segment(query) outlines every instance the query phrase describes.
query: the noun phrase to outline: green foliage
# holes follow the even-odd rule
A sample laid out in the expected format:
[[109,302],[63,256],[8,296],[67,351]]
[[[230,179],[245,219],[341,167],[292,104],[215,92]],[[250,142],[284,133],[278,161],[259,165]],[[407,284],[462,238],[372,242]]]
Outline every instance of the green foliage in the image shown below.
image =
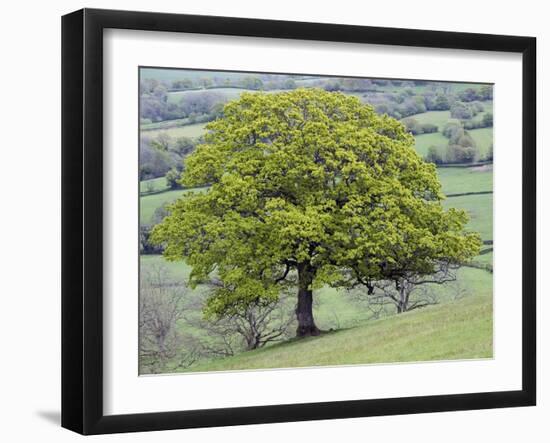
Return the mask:
[[470,130],[468,132],[475,142],[479,153],[479,158],[485,158],[493,142],[493,128],[480,128],[478,129]]
[[191,137],[182,136],[177,138],[175,142],[170,148],[172,151],[176,152],[179,156],[183,157],[189,154],[194,150],[196,143]]
[[476,89],[470,87],[470,88],[465,89],[461,92],[458,95],[459,99],[465,102],[471,102],[480,98]]
[[179,182],[180,177],[180,173],[176,170],[178,169],[173,168],[167,172],[165,177],[166,179],[166,184],[170,189],[175,190],[181,188],[181,186]]
[[445,146],[448,144],[448,139],[443,136],[440,132],[434,132],[436,133],[422,134],[415,136],[415,150],[421,157],[426,158],[430,146],[438,146],[443,154]]
[[450,104],[448,99],[446,95],[442,94],[437,94],[435,101],[434,108],[434,110],[449,110],[450,108]]
[[423,123],[425,124],[421,124],[421,132],[425,134],[438,132],[438,126],[434,124],[430,123]]
[[477,149],[473,146],[466,146],[459,144],[455,144],[451,143],[447,146],[446,157],[446,163],[469,163],[474,162],[477,158]]
[[493,115],[491,112],[487,112],[482,118],[482,123],[484,127],[489,127],[493,126]]
[[452,118],[461,119],[470,119],[474,115],[471,107],[462,102],[457,101],[452,105],[450,109]]
[[413,149],[414,139],[399,122],[386,116],[378,116],[370,106],[362,105],[357,98],[316,89],[300,89],[276,94],[242,94],[239,100],[225,105],[223,118],[208,124],[204,142],[186,161],[186,173],[182,181],[186,186],[213,185],[203,194],[188,193],[169,208],[171,214],[153,230],[153,241],[165,245],[165,257],[170,260],[184,259],[193,269],[190,278],[192,284],[200,283],[215,274],[222,282],[209,299],[206,313],[218,315],[234,312],[251,301],[277,299],[281,285],[292,283],[296,276],[294,271],[305,265],[311,280],[305,287],[342,284],[342,271],[353,267],[369,278],[377,278],[388,264],[400,265],[404,259],[412,259],[426,273],[439,258],[463,260],[476,253],[478,236],[462,232],[468,218],[463,211],[442,209],[440,186],[434,166],[423,162]]
[[[475,192],[491,192],[493,189],[493,172],[492,165],[483,165],[485,166],[467,167],[450,167],[438,168],[438,175],[442,184],[442,190],[447,196],[450,194],[457,194]],[[454,199],[449,199],[445,201],[452,205]],[[470,209],[475,210],[475,205],[473,205]]]
[[436,164],[440,164],[443,163],[443,158],[437,146],[431,145],[428,149],[428,151],[426,157],[425,156],[426,161]]
[[259,90],[263,88],[263,83],[261,79],[255,76],[246,76],[242,81],[242,87],[246,89]]
[[408,132],[409,132],[414,135],[415,135],[419,134],[423,132],[418,120],[415,119],[411,117],[409,117],[404,119],[403,118],[402,122],[405,126]]
[[491,85],[485,85],[481,87],[479,91],[479,95],[481,100],[492,100],[493,98],[493,86]]
[[288,78],[284,83],[284,88],[287,89],[296,89],[297,87],[297,85],[295,80],[291,78]]
[[407,117],[402,120],[402,122],[410,133],[414,135],[426,134],[438,132],[438,126],[432,123],[421,123],[416,119],[412,117]]

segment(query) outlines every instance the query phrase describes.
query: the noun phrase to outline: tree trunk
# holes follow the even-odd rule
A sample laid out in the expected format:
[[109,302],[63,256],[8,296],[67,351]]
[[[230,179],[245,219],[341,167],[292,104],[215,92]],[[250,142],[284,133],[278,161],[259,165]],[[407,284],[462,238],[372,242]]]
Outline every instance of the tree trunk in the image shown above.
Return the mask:
[[296,333],[297,337],[319,336],[320,331],[315,324],[313,314],[313,295],[311,287],[315,273],[313,268],[310,263],[300,263],[298,266],[298,278],[299,282],[298,299],[296,310],[298,325]]
[[399,299],[397,305],[397,313],[399,314],[407,311],[408,309],[408,294],[407,290],[408,290],[406,281],[402,279],[399,283]]

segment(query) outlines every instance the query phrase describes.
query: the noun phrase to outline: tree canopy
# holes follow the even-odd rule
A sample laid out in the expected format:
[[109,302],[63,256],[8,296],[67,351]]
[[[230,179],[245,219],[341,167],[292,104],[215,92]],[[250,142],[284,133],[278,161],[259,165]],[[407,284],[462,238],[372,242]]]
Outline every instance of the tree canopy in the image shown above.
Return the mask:
[[378,115],[371,106],[362,103],[355,97],[319,89],[299,89],[275,94],[243,93],[238,100],[225,104],[223,117],[208,124],[204,142],[187,158],[182,183],[188,187],[210,184],[208,192],[186,194],[169,208],[169,215],[153,230],[153,240],[164,245],[167,260],[184,260],[193,268],[189,279],[193,285],[214,278],[218,282],[208,301],[206,314],[222,315],[237,311],[251,303],[275,301],[280,292],[298,286],[297,336],[318,335],[312,311],[313,290],[323,285],[348,286],[350,276],[366,281],[386,278],[389,270],[407,266],[407,273],[417,267],[424,273],[435,270],[441,258],[457,261],[466,260],[478,253],[480,241],[477,234],[465,232],[466,213],[455,210],[444,210],[441,204],[443,197],[434,165],[424,162],[414,150],[414,139],[400,122],[386,115]]

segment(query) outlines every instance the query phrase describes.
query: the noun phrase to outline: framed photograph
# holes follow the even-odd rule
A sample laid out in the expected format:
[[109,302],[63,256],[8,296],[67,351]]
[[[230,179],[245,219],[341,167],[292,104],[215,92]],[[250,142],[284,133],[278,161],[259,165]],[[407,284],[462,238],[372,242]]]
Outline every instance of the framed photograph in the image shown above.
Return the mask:
[[62,426],[83,434],[93,434],[536,405],[536,321],[535,38],[217,17],[84,9],[62,17],[62,198]]

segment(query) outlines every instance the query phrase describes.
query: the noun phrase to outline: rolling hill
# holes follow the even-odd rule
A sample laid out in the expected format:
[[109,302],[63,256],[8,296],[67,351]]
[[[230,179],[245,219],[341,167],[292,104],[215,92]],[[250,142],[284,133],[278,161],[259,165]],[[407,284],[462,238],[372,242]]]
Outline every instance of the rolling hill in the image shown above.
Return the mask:
[[459,301],[448,303],[365,323],[353,328],[327,332],[318,337],[302,339],[294,339],[275,345],[225,358],[207,361],[188,369],[194,372],[225,371],[253,369],[328,366],[343,364],[362,364],[463,359],[491,358],[493,351],[492,297],[485,295],[471,295]]

